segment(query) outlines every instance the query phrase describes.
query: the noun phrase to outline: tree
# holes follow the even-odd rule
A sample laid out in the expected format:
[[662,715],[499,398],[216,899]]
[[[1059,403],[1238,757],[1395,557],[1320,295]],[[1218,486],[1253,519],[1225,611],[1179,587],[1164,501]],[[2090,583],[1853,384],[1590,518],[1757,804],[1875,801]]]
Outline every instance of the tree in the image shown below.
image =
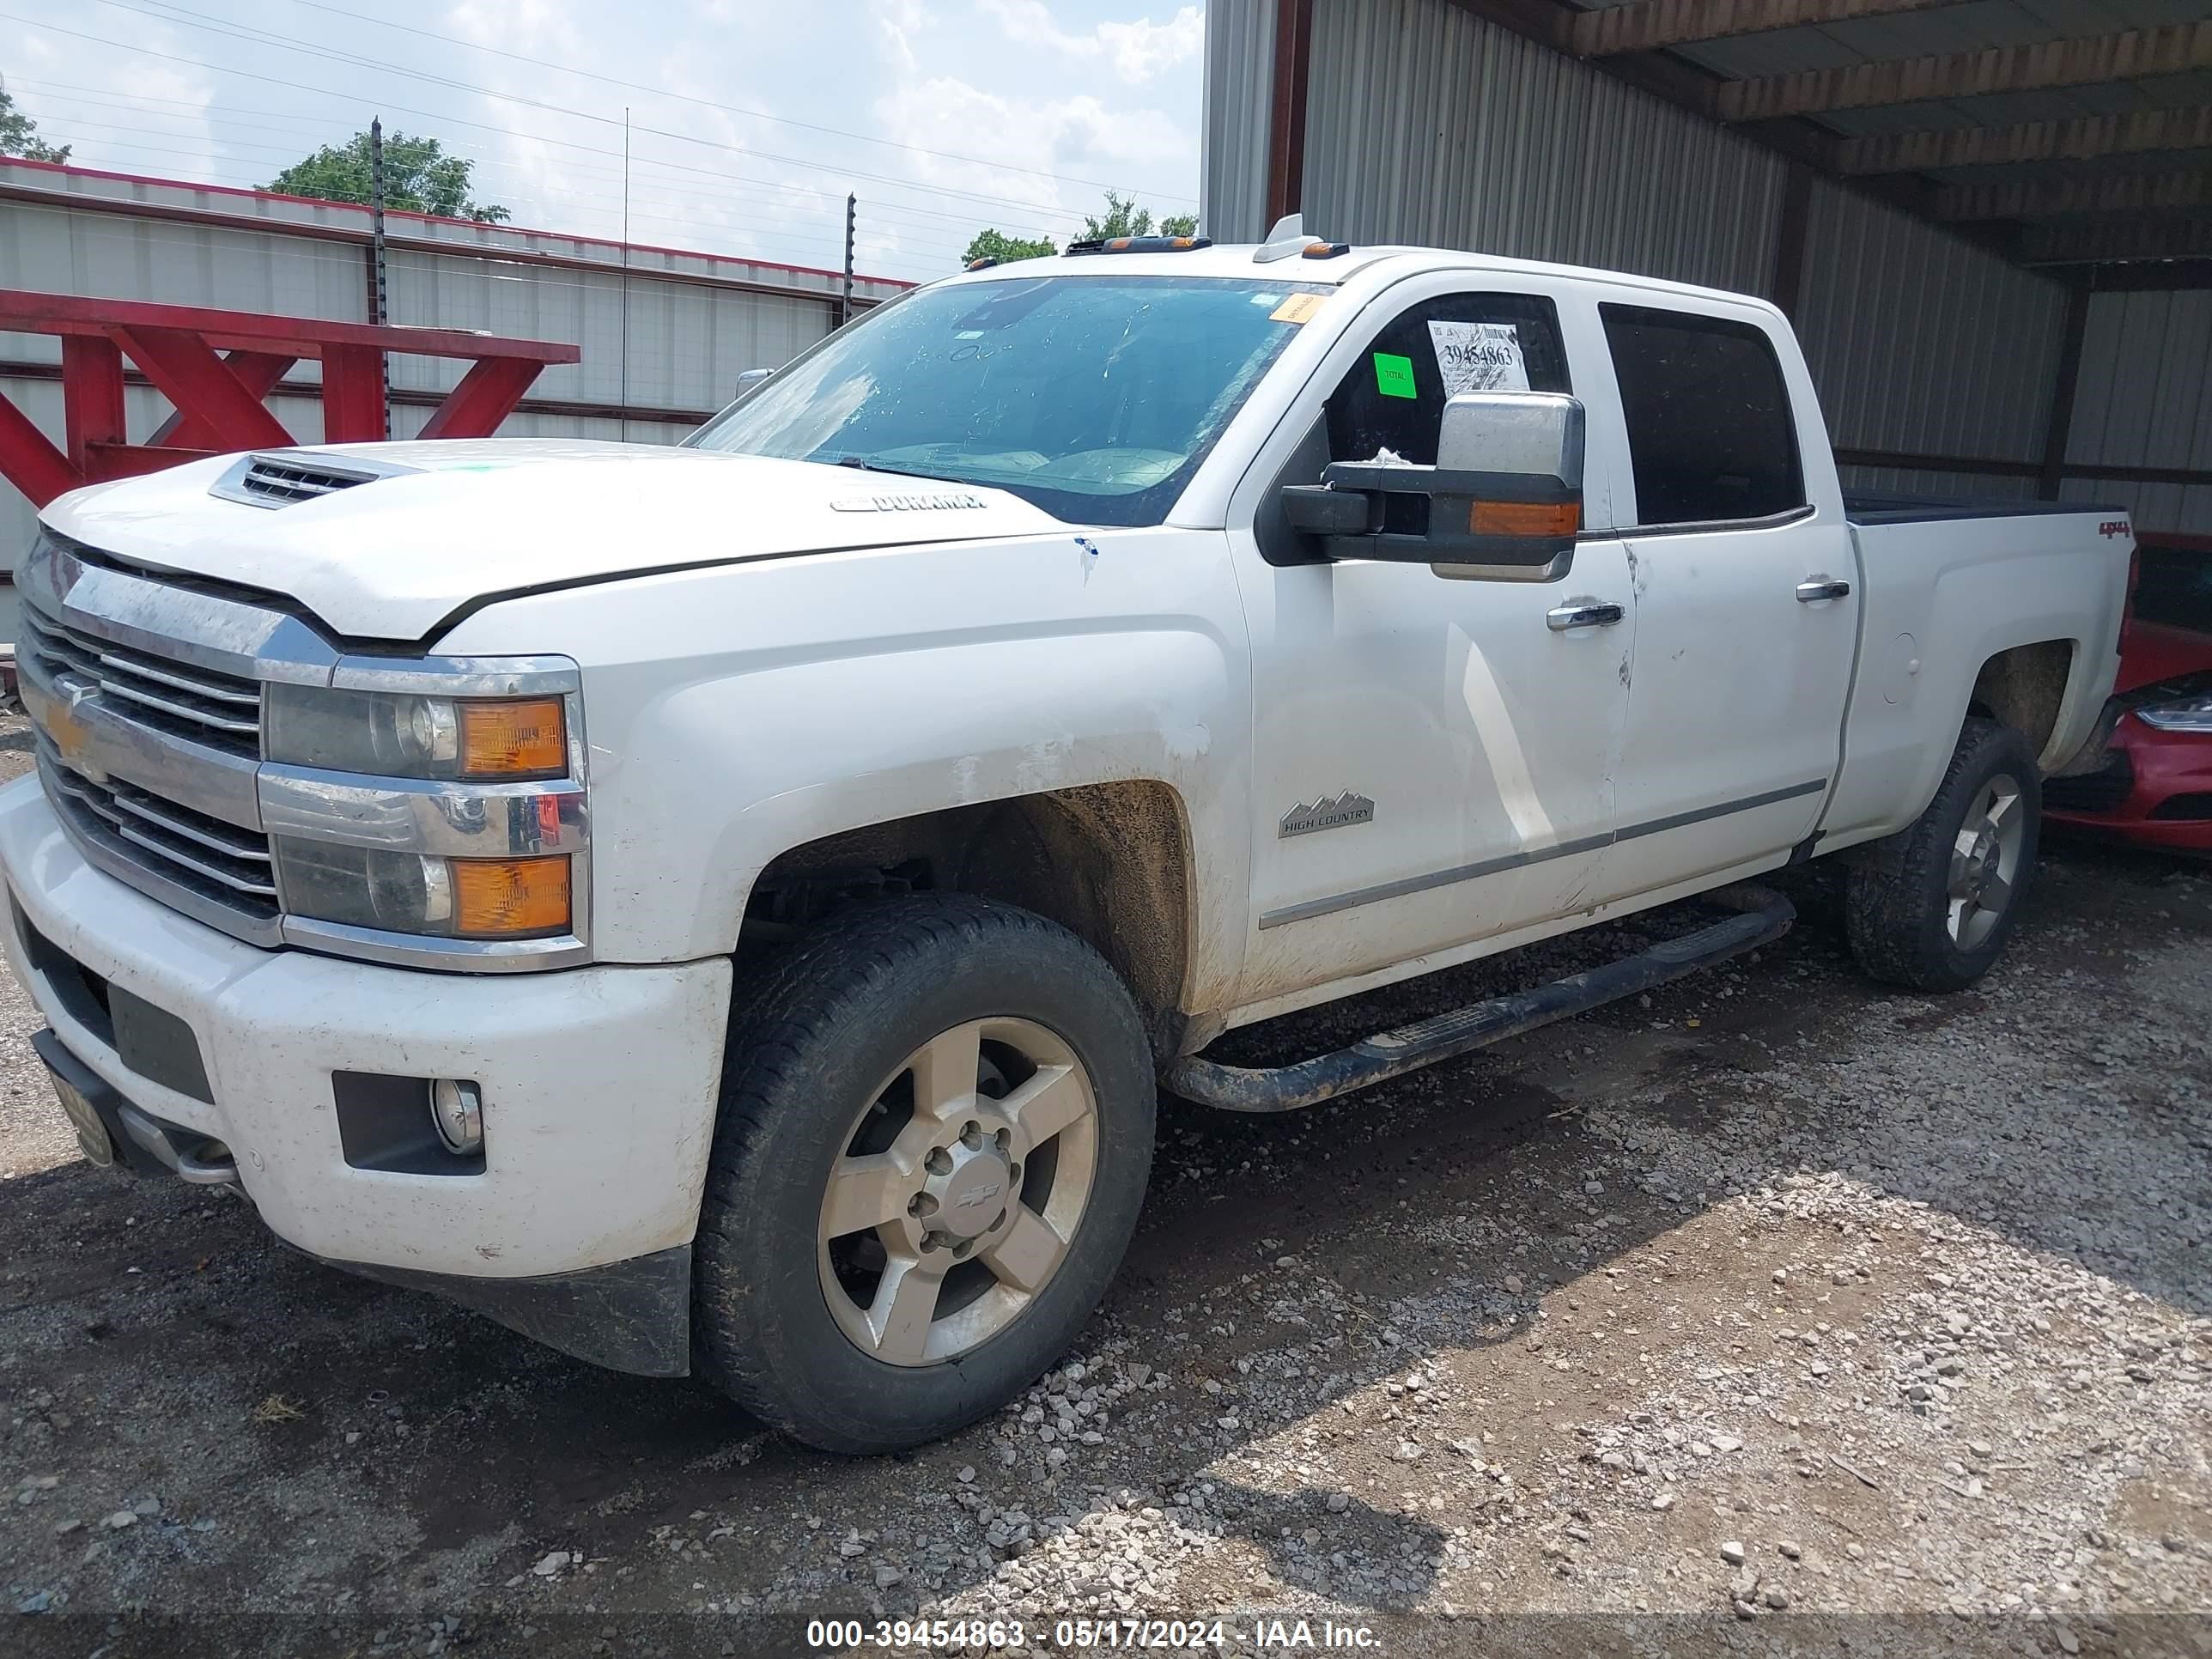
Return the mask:
[[1110,189],[1107,193],[1107,210],[1103,216],[1087,216],[1082,240],[1104,240],[1125,236],[1139,237],[1155,234],[1170,236],[1194,235],[1197,222],[1195,214],[1164,215],[1155,226],[1151,210],[1139,206],[1132,197],[1127,199]]
[[69,159],[72,146],[52,146],[38,139],[36,122],[16,108],[11,94],[0,85],[0,155],[14,155],[40,161],[64,164]]
[[[1107,193],[1107,207],[1103,216],[1087,216],[1079,240],[1100,240],[1125,236],[1139,237],[1155,234],[1170,236],[1195,235],[1197,222],[1195,214],[1167,215],[1159,219],[1156,232],[1152,211],[1137,204],[1133,198],[1124,198],[1110,189]],[[1048,239],[1031,240],[1007,236],[994,228],[978,233],[962,258],[963,264],[984,257],[1004,262],[1051,255],[1057,251]]]
[[1112,190],[1107,191],[1107,211],[1103,216],[1087,216],[1082,240],[1106,240],[1125,236],[1143,236],[1152,233],[1153,218],[1149,209],[1138,207],[1133,198],[1125,198]]
[[[395,131],[384,142],[385,205],[388,208],[490,223],[504,222],[511,216],[507,208],[468,198],[472,161],[446,154],[436,138],[408,137]],[[278,174],[265,188],[273,191],[317,199],[370,204],[373,170],[370,135],[363,131],[342,147],[326,146]]]
[[976,234],[962,257],[963,265],[981,258],[990,258],[1002,263],[1053,255],[1057,251],[1049,239],[1030,240],[1008,236],[994,228],[986,228]]

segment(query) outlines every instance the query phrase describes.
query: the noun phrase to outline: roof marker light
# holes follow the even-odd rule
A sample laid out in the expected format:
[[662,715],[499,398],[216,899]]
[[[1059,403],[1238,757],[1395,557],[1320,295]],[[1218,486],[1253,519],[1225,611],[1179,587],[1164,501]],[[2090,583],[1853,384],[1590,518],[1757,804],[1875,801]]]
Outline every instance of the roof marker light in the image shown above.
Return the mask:
[[1070,243],[1065,252],[1071,256],[1103,254],[1163,252],[1195,251],[1212,246],[1210,238],[1194,235],[1147,235],[1144,236],[1121,236],[1106,240],[1094,239]]

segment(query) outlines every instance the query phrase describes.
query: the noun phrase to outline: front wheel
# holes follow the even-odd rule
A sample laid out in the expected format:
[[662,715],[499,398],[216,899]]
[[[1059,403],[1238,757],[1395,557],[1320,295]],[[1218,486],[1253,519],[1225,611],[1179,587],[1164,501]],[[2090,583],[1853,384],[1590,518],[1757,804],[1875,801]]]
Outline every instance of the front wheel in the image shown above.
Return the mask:
[[1983,977],[2001,954],[2024,898],[2034,867],[2039,830],[2039,773],[2026,739],[2014,729],[1987,720],[1967,720],[1944,778],[1927,811],[1905,830],[1863,849],[1851,866],[1845,900],[1849,942],[1861,969],[1876,979],[1923,991],[1949,992],[1965,988]]
[[706,1375],[743,1404],[811,1445],[842,1452],[885,1452],[940,1437],[996,1409],[1061,1356],[1103,1295],[1132,1237],[1150,1170],[1155,1097],[1149,1048],[1133,1000],[1092,948],[1052,922],[1011,906],[949,895],[873,906],[828,923],[795,949],[732,1024],[721,1110],[697,1241],[696,1345]]

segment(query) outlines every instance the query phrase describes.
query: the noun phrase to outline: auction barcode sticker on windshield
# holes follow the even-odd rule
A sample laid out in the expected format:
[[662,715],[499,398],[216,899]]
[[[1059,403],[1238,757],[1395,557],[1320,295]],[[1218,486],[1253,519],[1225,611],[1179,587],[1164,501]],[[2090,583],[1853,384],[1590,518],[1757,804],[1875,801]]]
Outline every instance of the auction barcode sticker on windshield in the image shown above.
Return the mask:
[[1430,320],[1428,325],[1447,397],[1469,392],[1529,389],[1516,325],[1511,324]]

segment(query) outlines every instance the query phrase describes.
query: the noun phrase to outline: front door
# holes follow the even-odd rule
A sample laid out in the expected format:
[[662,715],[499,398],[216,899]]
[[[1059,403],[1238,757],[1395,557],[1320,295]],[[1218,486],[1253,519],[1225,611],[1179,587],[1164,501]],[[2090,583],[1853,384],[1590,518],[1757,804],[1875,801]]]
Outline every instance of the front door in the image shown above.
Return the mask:
[[[1627,553],[1617,538],[1583,542],[1564,581],[1443,579],[1425,565],[1381,562],[1286,562],[1311,554],[1267,509],[1279,484],[1316,482],[1328,460],[1433,463],[1445,397],[1479,386],[1571,392],[1569,360],[1553,300],[1536,292],[1468,291],[1432,276],[1385,295],[1338,346],[1257,469],[1256,507],[1242,500],[1231,519],[1255,659],[1254,914],[1242,1002],[1294,1001],[1299,993],[1590,904],[1614,817],[1612,781],[1623,738],[1635,623]],[[1589,600],[1580,626],[1565,626],[1572,600]]]

